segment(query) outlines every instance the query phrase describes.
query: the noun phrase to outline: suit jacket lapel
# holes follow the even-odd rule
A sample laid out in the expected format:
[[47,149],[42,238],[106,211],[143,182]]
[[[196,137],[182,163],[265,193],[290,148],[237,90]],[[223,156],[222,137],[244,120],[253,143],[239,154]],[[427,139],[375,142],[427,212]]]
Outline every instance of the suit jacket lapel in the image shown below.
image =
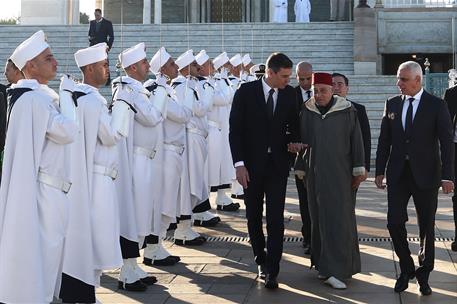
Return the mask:
[[405,98],[403,97],[399,97],[400,100],[399,101],[397,104],[397,108],[395,112],[396,112],[395,115],[399,118],[397,119],[396,120],[397,128],[402,132],[403,136],[405,135],[405,131],[403,126],[402,117],[403,108],[405,100]]

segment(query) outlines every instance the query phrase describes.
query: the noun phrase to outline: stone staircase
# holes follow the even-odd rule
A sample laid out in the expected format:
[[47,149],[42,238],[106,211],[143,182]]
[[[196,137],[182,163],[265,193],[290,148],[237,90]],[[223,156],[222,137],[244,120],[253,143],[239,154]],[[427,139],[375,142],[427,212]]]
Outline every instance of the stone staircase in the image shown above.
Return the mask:
[[[195,52],[205,48],[209,55],[214,57],[224,50],[231,56],[238,52],[249,53],[255,62],[264,62],[271,52],[284,52],[296,63],[302,60],[312,62],[315,71],[338,72],[348,75],[350,79],[350,98],[366,105],[372,128],[373,154],[375,150],[384,102],[388,96],[397,94],[394,76],[353,76],[353,24],[349,22],[314,22],[306,24],[239,23],[223,24],[193,24],[133,25],[115,26],[115,40],[113,48],[109,55],[112,78],[116,77],[115,63],[121,50],[140,42],[146,42],[148,56],[151,57],[162,44],[175,58],[191,47]],[[68,73],[79,78],[80,74],[73,57],[75,51],[88,45],[87,33],[88,28],[85,24],[76,26],[0,26],[0,66],[4,63],[18,44],[39,29],[43,29],[48,37],[48,41],[59,64],[58,73]],[[110,96],[110,88],[102,88],[102,94]],[[56,79],[50,83],[51,87],[58,88],[58,83]],[[0,82],[5,82],[4,76],[1,75]],[[295,86],[296,80],[292,79],[291,84]]]

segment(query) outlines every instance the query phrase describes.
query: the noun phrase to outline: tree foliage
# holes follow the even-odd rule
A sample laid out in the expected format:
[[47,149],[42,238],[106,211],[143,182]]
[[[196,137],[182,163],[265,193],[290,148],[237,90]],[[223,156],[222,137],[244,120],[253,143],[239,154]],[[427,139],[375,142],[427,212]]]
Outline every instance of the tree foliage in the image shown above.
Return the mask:
[[89,16],[85,13],[80,12],[80,19],[79,17],[80,24],[89,24]]
[[13,25],[18,24],[19,18],[11,17],[12,18],[0,19],[0,25]]

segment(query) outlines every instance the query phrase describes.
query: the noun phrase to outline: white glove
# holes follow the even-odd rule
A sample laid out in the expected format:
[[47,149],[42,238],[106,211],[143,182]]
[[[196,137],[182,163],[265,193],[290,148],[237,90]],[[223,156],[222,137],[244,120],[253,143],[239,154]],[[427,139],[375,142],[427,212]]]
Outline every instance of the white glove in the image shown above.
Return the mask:
[[62,74],[60,86],[60,91],[66,90],[72,92],[74,92],[75,86],[76,85],[74,81],[71,79],[70,79],[68,75],[64,74],[63,76]]
[[156,81],[154,81],[158,84],[157,85],[165,86],[163,87],[167,86],[167,83],[169,80],[170,79],[166,76],[162,74],[157,74],[156,77]]
[[59,93],[59,100],[60,110],[62,115],[78,124],[76,109],[72,94],[75,86],[75,83],[66,75],[62,75]]

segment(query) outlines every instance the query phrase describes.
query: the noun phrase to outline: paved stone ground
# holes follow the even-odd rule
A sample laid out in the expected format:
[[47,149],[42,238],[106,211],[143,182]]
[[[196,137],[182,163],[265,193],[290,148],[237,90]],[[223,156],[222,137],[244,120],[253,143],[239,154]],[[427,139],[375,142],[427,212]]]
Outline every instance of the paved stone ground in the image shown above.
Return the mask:
[[[106,273],[102,278],[102,287],[97,290],[97,298],[103,303],[212,303],[371,303],[457,303],[457,253],[450,251],[450,241],[446,239],[453,237],[452,209],[450,197],[440,194],[436,225],[436,236],[445,240],[436,242],[436,257],[435,268],[429,280],[434,293],[428,297],[420,297],[415,283],[411,282],[409,288],[401,294],[393,293],[393,286],[399,271],[398,259],[395,255],[390,241],[383,239],[371,239],[389,237],[386,227],[386,214],[387,210],[386,193],[375,188],[371,178],[369,182],[364,182],[358,192],[357,215],[359,238],[368,238],[360,242],[362,265],[362,273],[356,275],[349,281],[347,290],[337,291],[323,284],[317,277],[317,271],[309,269],[310,261],[303,253],[301,242],[292,239],[284,243],[284,252],[279,279],[280,285],[277,291],[267,291],[257,279],[256,270],[249,243],[234,238],[230,241],[209,241],[204,246],[191,248],[174,245],[170,242],[165,242],[171,253],[182,257],[181,262],[171,267],[150,267],[142,265],[143,269],[158,277],[158,283],[143,293],[126,292],[117,290],[117,271]],[[210,229],[198,229],[203,235],[212,236],[243,237],[247,236],[244,207],[238,213],[219,212],[223,222],[217,227]],[[286,237],[300,237],[300,219],[297,195],[294,182],[290,178],[288,187],[285,217]],[[413,203],[410,202],[408,227],[409,237],[418,237],[418,231]],[[413,253],[418,252],[418,242],[411,242],[410,248]]]

